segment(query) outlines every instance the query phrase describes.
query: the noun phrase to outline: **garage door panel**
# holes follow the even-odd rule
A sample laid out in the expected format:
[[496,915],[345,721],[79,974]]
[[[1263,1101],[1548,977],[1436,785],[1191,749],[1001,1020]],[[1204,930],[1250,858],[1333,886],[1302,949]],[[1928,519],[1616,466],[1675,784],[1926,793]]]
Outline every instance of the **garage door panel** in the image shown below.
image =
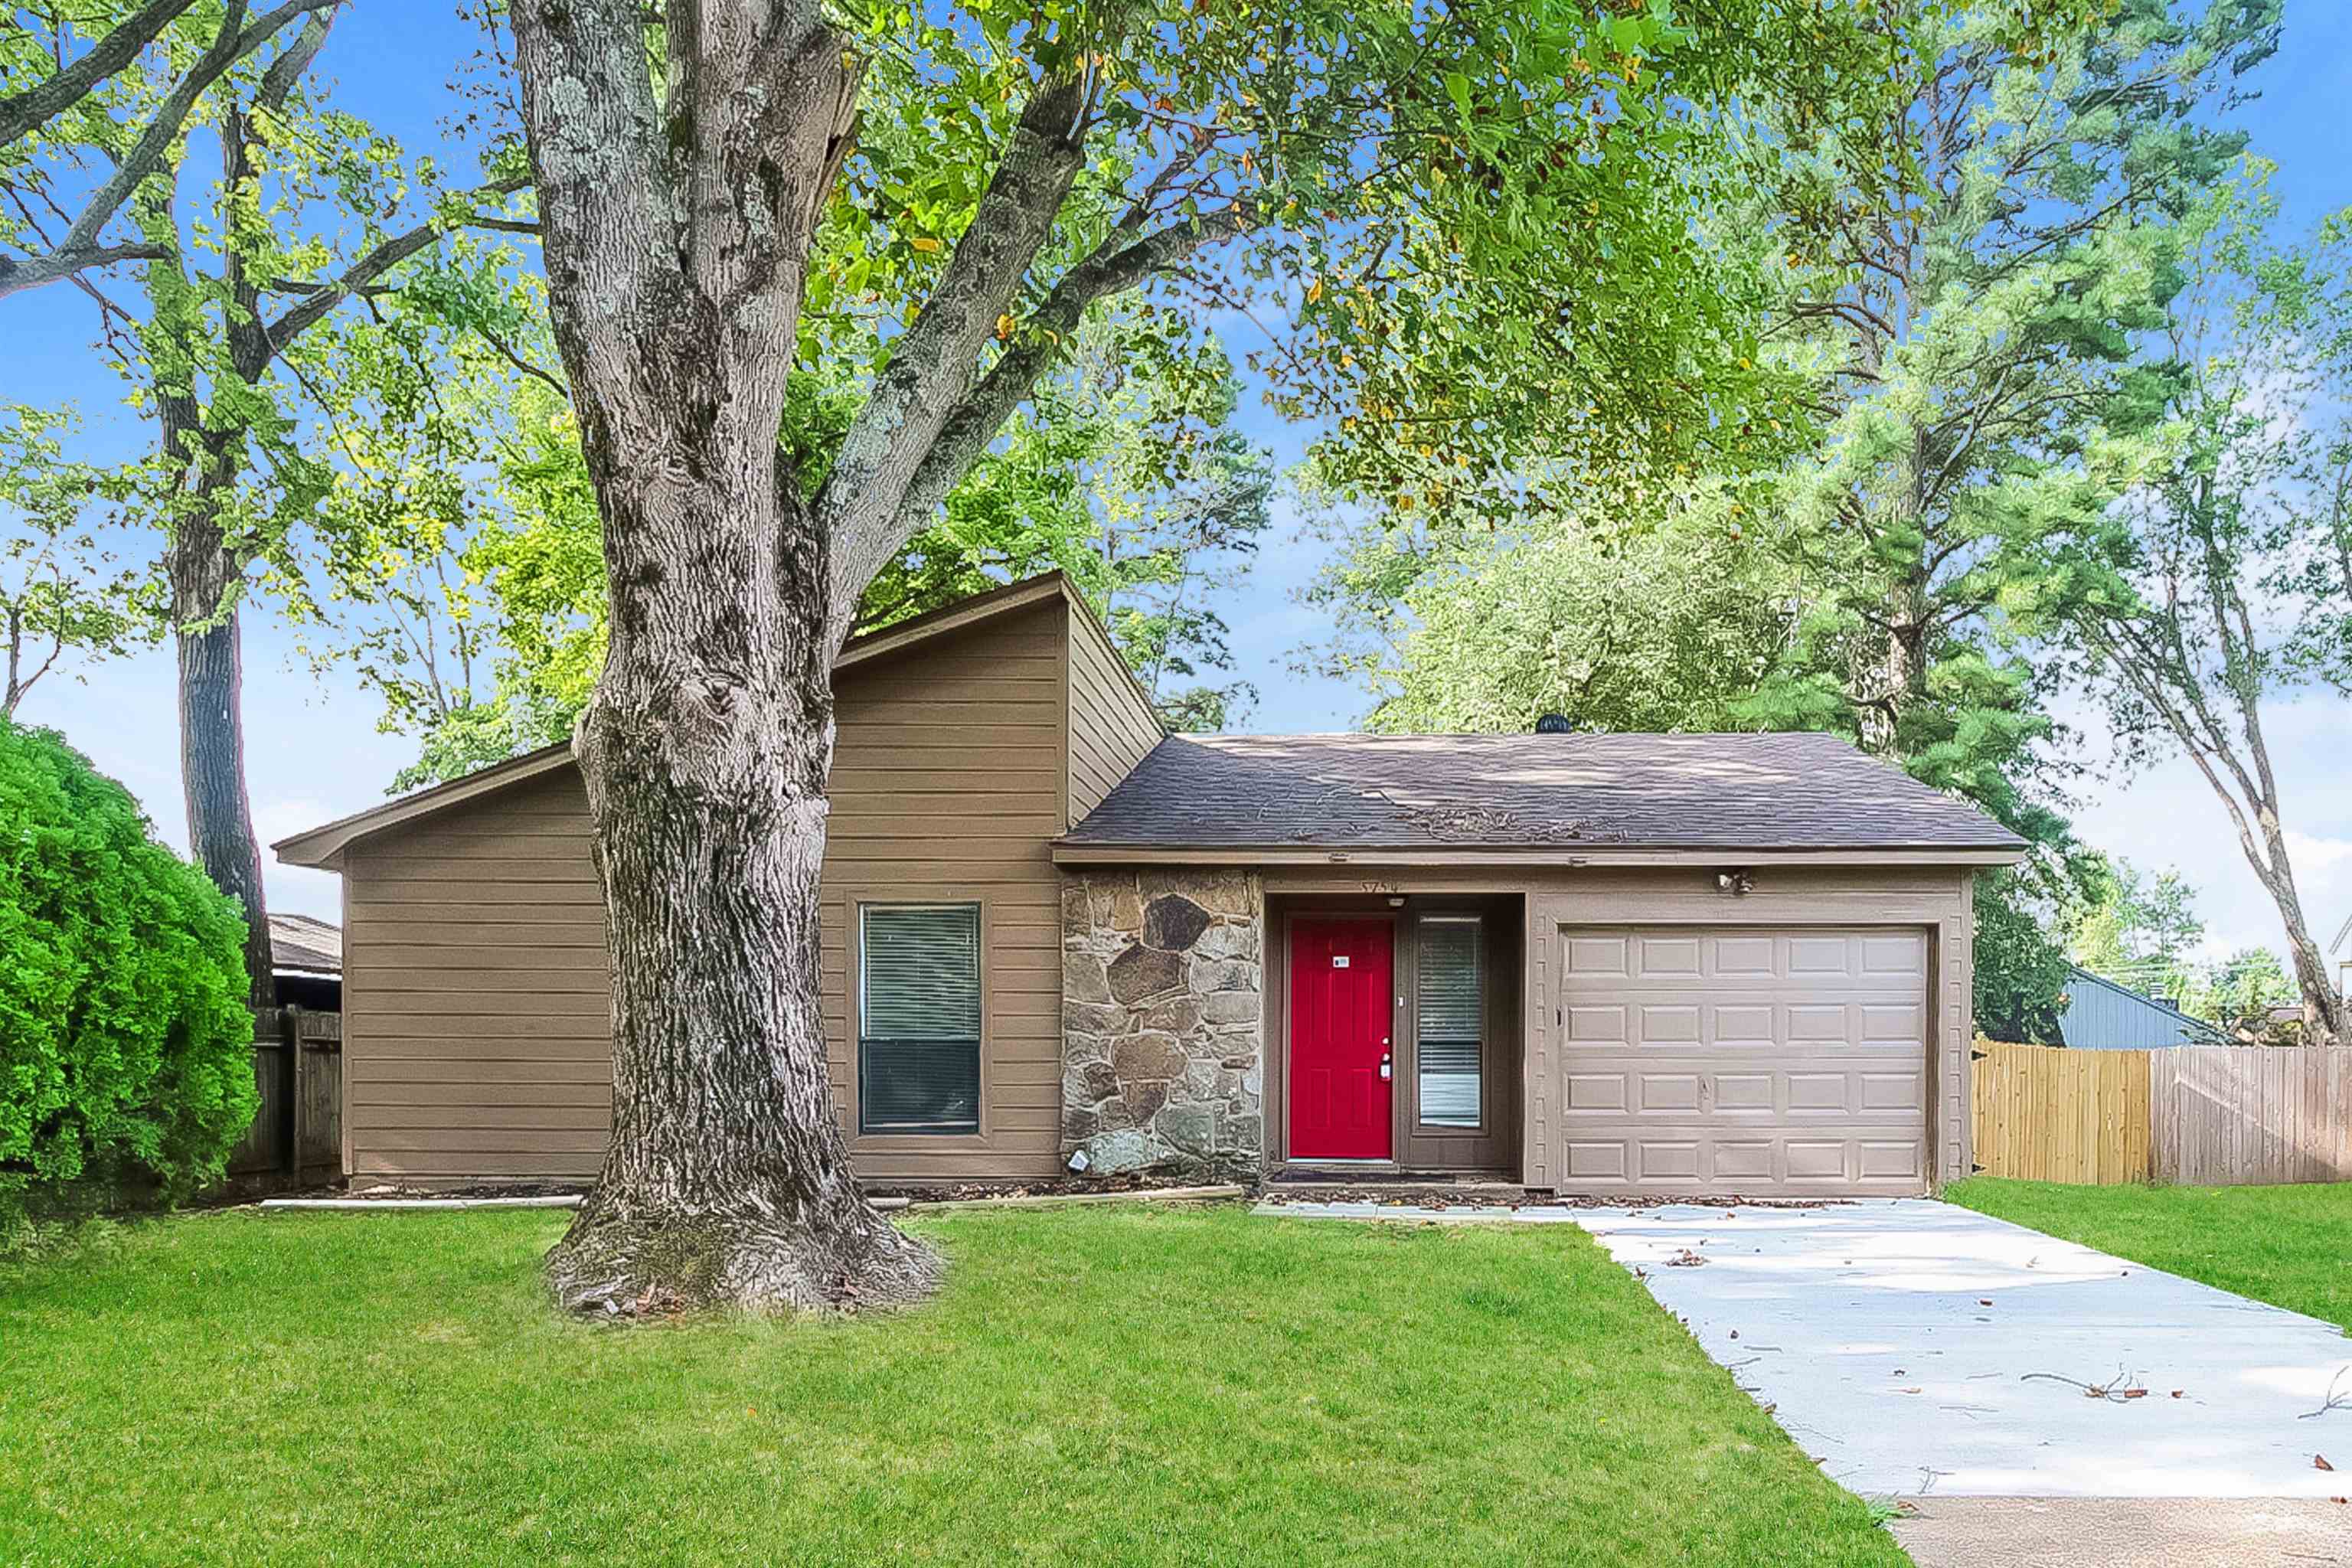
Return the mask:
[[1701,1145],[1696,1142],[1645,1140],[1635,1142],[1635,1167],[1639,1179],[1645,1184],[1670,1184],[1696,1180],[1701,1173],[1700,1154]]
[[1775,1076],[1769,1072],[1718,1073],[1715,1078],[1714,1109],[1718,1115],[1734,1115],[1751,1113],[1771,1114],[1779,1109]]
[[1893,1046],[1906,1047],[1922,1045],[1925,1037],[1924,1008],[1917,1003],[1906,1001],[1900,1003],[1864,1003],[1859,1007],[1861,1042],[1873,1047]]
[[1690,1112],[1700,1109],[1700,1077],[1696,1073],[1654,1073],[1642,1074],[1640,1103],[1643,1112]]
[[1822,928],[1590,928],[1563,931],[1561,1092],[1555,1100],[1565,1152],[1558,1165],[1567,1190],[1715,1193],[1913,1193],[1925,1187],[1927,1157],[1926,933],[1916,931]]
[[1894,976],[1925,979],[1927,946],[1924,932],[1865,935],[1861,943],[1861,971],[1866,977]]
[[1924,1168],[1925,1152],[1923,1143],[1917,1141],[1881,1141],[1858,1142],[1861,1174],[1864,1180],[1897,1180],[1911,1177]]
[[1564,963],[1567,972],[1574,974],[1628,976],[1628,939],[1621,936],[1581,936],[1570,938],[1567,944]]
[[1684,1000],[1667,1003],[1643,1003],[1638,1009],[1640,1045],[1645,1048],[1674,1047],[1696,1045],[1702,1039],[1702,1009],[1696,1003]]
[[1916,1182],[1924,1159],[1924,1144],[1891,1128],[1877,1135],[1847,1136],[1842,1132],[1765,1137],[1732,1137],[1720,1128],[1659,1129],[1634,1138],[1573,1139],[1566,1144],[1565,1174],[1578,1192],[1681,1191],[1766,1195],[1775,1191],[1846,1192],[1859,1185],[1896,1192]]
[[1792,1113],[1833,1111],[1843,1114],[1853,1110],[1851,1083],[1848,1075],[1841,1072],[1791,1072],[1787,1075],[1789,1110]]
[[1671,937],[1643,936],[1638,942],[1638,974],[1645,981],[1663,978],[1692,979],[1700,977],[1702,943],[1697,938],[1679,935]]
[[1784,973],[1792,976],[1848,978],[1853,974],[1857,962],[1856,942],[1843,933],[1815,936],[1790,936],[1785,939],[1787,946]]
[[1925,1072],[1885,1073],[1866,1072],[1860,1075],[1860,1109],[1865,1111],[1906,1111],[1924,1116],[1926,1106]]
[[1572,1005],[1565,1011],[1568,1037],[1571,1043],[1591,1041],[1623,1044],[1628,1040],[1626,1023],[1627,1009],[1622,1005]]
[[1602,1142],[1570,1141],[1566,1145],[1564,1164],[1567,1174],[1573,1181],[1599,1187],[1624,1184],[1627,1177],[1627,1146],[1624,1142],[1612,1140]]

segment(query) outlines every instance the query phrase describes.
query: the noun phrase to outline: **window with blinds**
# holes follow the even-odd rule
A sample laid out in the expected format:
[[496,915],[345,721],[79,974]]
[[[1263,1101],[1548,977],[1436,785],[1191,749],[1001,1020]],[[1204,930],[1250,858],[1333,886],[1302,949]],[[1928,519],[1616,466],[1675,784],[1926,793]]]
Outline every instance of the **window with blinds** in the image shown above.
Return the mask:
[[864,906],[861,910],[860,1129],[867,1132],[977,1132],[982,1022],[979,905],[922,906]]
[[1481,1126],[1482,1059],[1485,1015],[1481,921],[1472,917],[1428,917],[1419,922],[1417,976],[1417,1041],[1419,1121],[1423,1125],[1475,1129]]

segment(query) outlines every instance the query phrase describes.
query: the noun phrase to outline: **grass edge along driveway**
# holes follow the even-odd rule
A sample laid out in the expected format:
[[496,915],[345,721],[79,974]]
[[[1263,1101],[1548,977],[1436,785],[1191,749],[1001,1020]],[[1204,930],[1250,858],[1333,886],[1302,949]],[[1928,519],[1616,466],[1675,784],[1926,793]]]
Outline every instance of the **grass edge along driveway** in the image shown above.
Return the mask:
[[1946,1199],[1985,1214],[2352,1330],[2352,1184],[2221,1187],[2094,1186],[1974,1177],[1948,1188]]
[[0,1269],[0,1559],[9,1563],[764,1563],[1898,1564],[1906,1561],[1864,1503],[1834,1487],[1640,1289],[1577,1228],[1311,1224],[1222,1209],[1103,1207],[919,1219],[955,1262],[945,1295],[910,1315],[841,1322],[722,1320],[627,1330],[559,1320],[538,1296],[536,1262],[563,1221],[540,1213],[204,1214],[134,1226],[68,1259]]

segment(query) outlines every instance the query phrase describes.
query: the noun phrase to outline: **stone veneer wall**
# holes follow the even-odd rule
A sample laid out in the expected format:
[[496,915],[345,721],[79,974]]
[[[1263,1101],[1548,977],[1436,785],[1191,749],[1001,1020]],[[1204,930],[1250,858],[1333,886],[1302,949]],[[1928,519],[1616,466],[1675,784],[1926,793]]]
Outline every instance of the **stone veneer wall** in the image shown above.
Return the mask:
[[1070,873],[1063,893],[1063,1149],[1086,1151],[1095,1173],[1171,1165],[1254,1172],[1262,1167],[1262,1030],[1264,899],[1259,878],[1247,872],[1145,871]]

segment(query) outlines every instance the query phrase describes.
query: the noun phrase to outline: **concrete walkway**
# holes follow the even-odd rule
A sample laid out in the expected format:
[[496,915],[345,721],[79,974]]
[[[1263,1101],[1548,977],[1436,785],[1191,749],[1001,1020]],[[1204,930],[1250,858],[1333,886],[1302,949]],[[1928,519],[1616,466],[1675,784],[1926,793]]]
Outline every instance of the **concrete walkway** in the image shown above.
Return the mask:
[[[1949,1497],[2328,1498],[2352,1490],[2352,1340],[2327,1324],[1959,1208],[1924,1200],[1884,1200],[1795,1210],[1670,1207],[1573,1213],[1619,1262],[1640,1272],[1651,1291],[1838,1482],[1859,1493]],[[2333,1384],[2343,1403],[2318,1415]]]
[[1918,1568],[2352,1568],[2352,1506],[2309,1499],[2022,1499],[1931,1497],[1919,1500],[1890,1528]]

